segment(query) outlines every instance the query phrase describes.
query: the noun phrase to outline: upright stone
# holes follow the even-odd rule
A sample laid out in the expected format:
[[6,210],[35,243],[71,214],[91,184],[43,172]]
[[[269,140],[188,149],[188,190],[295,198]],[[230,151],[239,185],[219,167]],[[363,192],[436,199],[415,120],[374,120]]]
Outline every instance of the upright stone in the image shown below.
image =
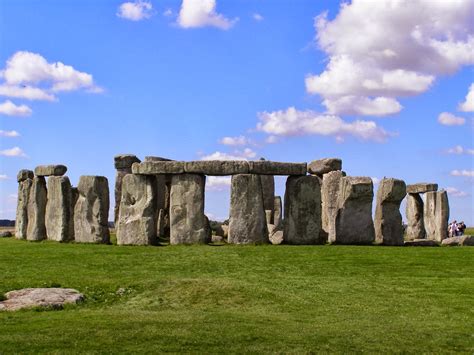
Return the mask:
[[375,226],[376,241],[381,244],[388,245],[404,245],[404,235],[402,221],[402,217],[400,213],[400,205],[406,194],[406,185],[404,181],[391,178],[385,178],[381,180],[377,193],[375,220],[374,222]]
[[172,176],[170,199],[170,244],[186,244],[209,243],[208,227],[204,213],[204,200],[205,176],[198,174],[181,174]]
[[40,241],[46,238],[45,216],[47,200],[47,191],[45,178],[41,176],[35,176],[33,180],[29,195],[27,213],[28,217],[27,240],[34,241]]
[[340,183],[341,179],[345,176],[345,173],[341,171],[333,171],[323,175],[323,179],[321,191],[322,209],[322,227],[325,232],[329,236],[329,240],[334,240],[335,228],[335,219],[337,211],[337,202],[339,191]]
[[338,193],[337,208],[334,224],[335,227],[333,235],[329,234],[329,240],[331,243],[344,244],[370,244],[374,242],[375,238],[374,224],[372,218],[373,182],[369,177],[342,177],[340,183],[340,188]]
[[[157,236],[168,237],[169,239],[169,198],[171,182],[172,175],[158,174],[154,176],[156,183],[156,196],[157,223]],[[146,156],[144,162],[171,161],[171,160],[166,158],[154,156]]]
[[285,202],[285,220],[283,237],[286,244],[324,244],[327,240],[321,232],[322,228],[321,223],[321,188],[319,178],[315,176],[289,176],[286,183]]
[[102,176],[81,176],[77,188],[78,192],[78,196],[74,211],[74,221],[75,241],[82,243],[109,243],[110,237],[108,225],[109,201],[109,190],[107,178]]
[[134,162],[140,163],[140,161],[135,155],[129,154],[122,154],[114,157],[114,165],[116,170],[115,189],[115,198],[114,217],[114,221],[117,225],[119,215],[120,203],[122,192],[122,182],[125,175],[132,173],[132,166]]
[[274,225],[277,227],[281,225],[282,221],[282,200],[280,196],[275,196],[274,201]]
[[436,240],[434,241],[441,242],[448,237],[448,233],[449,205],[448,197],[446,191],[442,190],[437,192],[426,192],[426,199],[424,207],[424,221],[427,237],[427,239]]
[[274,176],[270,175],[260,175],[262,187],[264,204],[264,208],[266,211],[270,211],[270,218],[269,223],[274,223],[274,209],[275,189]]
[[264,243],[269,243],[263,197],[261,180],[259,175],[251,174],[240,174],[232,176],[231,189],[230,216],[228,242],[235,244]]
[[47,194],[48,200],[46,206],[46,230],[47,238],[54,241],[63,242],[69,241],[74,239],[72,200],[71,182],[67,176],[50,176],[48,179],[48,189]]
[[16,215],[15,224],[15,237],[18,239],[27,239],[28,214],[28,201],[33,181],[34,175],[33,171],[27,170],[20,170],[17,177],[18,184],[18,195]]
[[419,193],[407,193],[406,209],[407,227],[406,232],[406,236],[408,240],[415,240],[422,239],[426,238],[426,234],[425,229],[423,212],[424,214],[424,203],[422,198]]
[[117,229],[117,244],[122,245],[153,245],[158,243],[156,228],[157,226],[157,216],[156,201],[157,197],[156,190],[156,179],[152,176],[127,174],[123,179],[122,184],[122,193],[118,224]]

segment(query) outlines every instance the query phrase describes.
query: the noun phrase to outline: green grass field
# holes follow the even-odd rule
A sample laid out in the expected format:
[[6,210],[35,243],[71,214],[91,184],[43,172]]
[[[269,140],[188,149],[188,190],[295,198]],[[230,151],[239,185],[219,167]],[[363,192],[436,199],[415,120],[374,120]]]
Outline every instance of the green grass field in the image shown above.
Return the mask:
[[101,353],[157,352],[228,353],[245,352],[260,353],[345,352],[474,353],[474,248],[464,247],[413,248],[393,247],[321,246],[212,246],[122,247],[102,245],[59,244],[51,242],[31,243],[8,238],[0,240],[0,294],[18,288],[58,286],[75,288],[86,294],[86,302],[57,311],[28,310],[0,313],[0,353],[71,353],[78,352]]

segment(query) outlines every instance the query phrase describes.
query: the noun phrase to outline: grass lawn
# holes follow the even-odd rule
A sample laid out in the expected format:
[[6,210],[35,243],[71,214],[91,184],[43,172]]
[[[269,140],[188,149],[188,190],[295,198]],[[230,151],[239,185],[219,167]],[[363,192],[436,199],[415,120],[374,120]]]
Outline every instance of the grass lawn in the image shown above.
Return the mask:
[[101,245],[59,244],[53,242],[31,243],[8,238],[0,240],[0,294],[18,288],[58,286],[76,288],[87,296],[85,303],[56,311],[29,310],[0,313],[0,353],[89,352],[93,353],[128,352],[279,352],[395,352],[426,353],[455,352],[474,353],[474,247],[432,248],[332,246],[212,246],[124,247]]

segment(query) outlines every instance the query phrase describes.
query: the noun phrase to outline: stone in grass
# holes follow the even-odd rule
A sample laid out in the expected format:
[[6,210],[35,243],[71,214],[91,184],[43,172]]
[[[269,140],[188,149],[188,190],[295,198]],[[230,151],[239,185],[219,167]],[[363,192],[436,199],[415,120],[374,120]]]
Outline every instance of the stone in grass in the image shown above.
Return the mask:
[[5,294],[6,300],[0,302],[0,310],[9,311],[14,311],[26,308],[41,307],[49,307],[55,309],[60,309],[65,304],[73,304],[78,303],[84,300],[84,296],[75,289],[63,288],[27,288],[25,289],[17,290],[8,292]]
[[0,238],[9,238],[13,236],[11,232],[9,231],[2,231],[4,232],[0,232]]
[[416,239],[414,240],[409,240],[404,242],[404,245],[407,246],[417,246],[424,247],[422,246],[430,247],[434,247],[439,246],[439,243],[438,242],[434,240],[424,239]]
[[441,243],[444,246],[474,246],[474,236],[466,235],[464,236],[460,236],[452,237],[444,239]]

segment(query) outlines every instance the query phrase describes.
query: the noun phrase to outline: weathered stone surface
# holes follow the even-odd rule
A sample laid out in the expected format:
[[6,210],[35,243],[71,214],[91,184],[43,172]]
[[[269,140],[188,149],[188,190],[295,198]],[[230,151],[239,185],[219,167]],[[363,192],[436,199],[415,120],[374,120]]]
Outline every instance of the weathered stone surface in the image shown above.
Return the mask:
[[170,244],[185,244],[208,243],[210,242],[207,223],[204,213],[204,200],[205,176],[197,174],[182,174],[172,176],[170,199]]
[[321,216],[321,189],[319,179],[314,176],[289,176],[286,183],[285,202],[284,214],[285,212],[284,235],[284,241],[288,244],[324,244],[326,240],[321,232],[322,227]]
[[406,185],[404,181],[391,178],[385,178],[380,181],[377,193],[376,204],[375,219],[374,223],[375,227],[376,242],[386,245],[398,245],[400,246],[404,244],[404,234],[402,222],[402,217],[400,213],[400,205],[406,194]]
[[340,186],[337,203],[337,210],[334,223],[335,229],[335,233],[329,236],[330,243],[345,244],[370,244],[374,242],[375,238],[375,234],[372,216],[373,184],[369,177],[343,177],[340,182]]
[[0,311],[15,311],[20,309],[36,307],[50,307],[56,309],[60,309],[65,304],[72,304],[81,302],[85,297],[75,289],[53,288],[27,288],[8,292],[5,294],[6,300],[1,302],[0,303]]
[[423,200],[419,194],[415,193],[416,194],[407,194],[406,211],[407,224],[406,235],[407,240],[426,239],[426,234],[425,230],[423,213],[424,209],[424,204]]
[[407,193],[413,194],[418,193],[424,193],[428,192],[437,191],[438,189],[438,184],[432,183],[419,183],[415,184],[411,184],[406,186]]
[[19,171],[17,175],[17,182],[21,182],[24,181],[28,179],[33,179],[34,177],[34,172],[30,170],[23,169]]
[[262,175],[260,176],[262,187],[264,206],[265,211],[269,211],[267,217],[267,223],[274,223],[274,211],[275,187],[274,176],[270,175]]
[[332,240],[334,239],[335,229],[335,219],[337,212],[337,199],[338,199],[340,180],[346,175],[341,171],[333,171],[323,175],[323,180],[321,189],[322,211],[322,229],[329,235],[333,235],[328,239]]
[[242,174],[248,173],[249,169],[249,163],[246,161],[224,161],[212,160],[210,161],[194,161],[186,162],[184,169],[186,173],[194,173],[201,174],[218,176],[227,175]]
[[114,163],[115,169],[125,169],[130,171],[131,167],[132,167],[133,163],[139,163],[141,162],[139,158],[135,155],[131,154],[122,154],[120,155],[116,155],[114,158]]
[[275,245],[279,245],[283,243],[284,239],[284,233],[282,230],[278,230],[271,234],[269,238],[271,244]]
[[78,192],[78,196],[74,211],[74,231],[75,241],[81,243],[109,243],[110,239],[108,224],[109,202],[109,192],[108,181],[106,177],[98,176],[81,176],[77,188]]
[[228,242],[235,244],[264,243],[268,243],[268,235],[266,219],[264,207],[261,180],[258,175],[250,174],[241,174],[232,176],[231,189],[231,194],[230,217]]
[[267,226],[269,224],[272,224],[272,210],[265,210],[265,214]]
[[474,246],[474,236],[469,235],[465,235],[458,238],[460,238],[460,245],[463,246]]
[[52,176],[48,178],[48,185],[46,211],[45,223],[47,238],[54,241],[63,242],[74,240],[73,217],[73,212],[71,184],[69,178],[66,176]]
[[164,158],[165,157],[153,156],[146,156],[144,160],[145,162],[160,161],[172,161],[172,159]]
[[44,177],[40,176],[36,176],[32,181],[30,192],[28,199],[27,215],[28,219],[27,230],[27,240],[34,241],[38,241],[46,239],[45,214],[46,211],[47,195],[46,181]]
[[178,161],[150,161],[148,162],[138,163],[134,163],[132,167],[132,172],[135,174],[149,175],[164,174],[180,174],[184,173],[184,167],[185,163]]
[[13,234],[9,231],[3,231],[1,232],[0,233],[0,238],[9,238],[13,236]]
[[117,225],[118,221],[120,205],[122,192],[122,181],[125,176],[132,173],[132,167],[133,163],[140,163],[140,159],[134,155],[130,154],[122,154],[114,157],[114,165],[116,169],[115,187],[114,191],[115,195],[114,220],[115,225]]
[[31,188],[33,183],[33,179],[28,178],[19,182],[18,191],[17,208],[16,212],[15,227],[15,235],[16,239],[27,239],[28,215],[28,202],[31,191]]
[[444,239],[441,243],[442,246],[461,246],[463,241],[463,239],[468,241],[469,244],[471,238],[473,243],[474,242],[474,238],[472,238],[470,237],[472,236],[454,236],[456,237],[451,237]]
[[404,242],[404,245],[407,246],[417,246],[424,247],[422,246],[431,247],[435,247],[439,246],[439,243],[438,242],[434,240],[424,239],[416,239],[414,240],[409,240]]
[[221,227],[223,231],[223,236],[226,241],[228,237],[229,228],[229,225],[223,224],[222,223]]
[[308,173],[321,176],[327,173],[334,171],[338,171],[342,170],[342,160],[338,158],[326,158],[324,159],[316,160],[309,163],[307,167]]
[[122,193],[119,217],[117,228],[117,245],[154,245],[158,243],[157,236],[157,219],[156,200],[157,198],[155,177],[151,176],[129,174],[124,177],[122,184]]
[[273,224],[277,226],[277,227],[281,225],[282,223],[282,200],[280,196],[275,196],[274,201],[274,209]]
[[214,243],[222,243],[224,242],[224,238],[223,237],[218,235],[214,235],[213,237],[212,235],[211,242]]
[[448,233],[449,205],[448,197],[446,191],[442,190],[437,192],[427,192],[424,208],[424,222],[427,238],[440,242],[448,237]]
[[43,177],[50,176],[61,176],[65,174],[67,170],[67,167],[63,165],[41,165],[43,166],[38,166],[36,167],[34,172],[36,176],[45,176]]
[[249,161],[249,174],[276,175],[306,175],[307,169],[307,163],[288,163],[284,162],[262,161]]

